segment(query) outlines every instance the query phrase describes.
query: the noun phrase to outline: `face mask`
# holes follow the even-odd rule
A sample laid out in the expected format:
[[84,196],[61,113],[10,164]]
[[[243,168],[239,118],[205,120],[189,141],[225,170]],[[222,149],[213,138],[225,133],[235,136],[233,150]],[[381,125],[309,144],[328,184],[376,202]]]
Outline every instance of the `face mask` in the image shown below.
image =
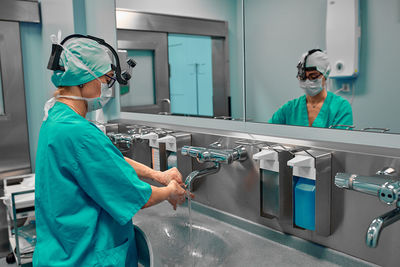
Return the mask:
[[69,96],[59,95],[55,97],[58,98],[66,98],[80,100],[85,100],[87,103],[88,112],[89,112],[100,109],[109,101],[112,95],[112,88],[108,88],[108,84],[104,83],[101,83],[101,93],[100,97],[92,98],[87,98],[75,96]]
[[55,97],[53,97],[46,102],[44,108],[45,115],[43,119],[44,121],[47,119],[48,115],[48,111],[53,107],[55,103],[57,98],[66,98],[78,100],[85,100],[87,103],[87,111],[89,112],[100,109],[105,106],[105,105],[110,99],[112,95],[112,88],[108,88],[108,84],[106,83],[101,83],[101,93],[100,97],[92,98],[87,98],[75,96],[70,96],[58,95]]
[[320,93],[323,89],[322,82],[322,78],[312,81],[308,80],[308,79],[304,81],[299,81],[301,87],[307,95],[312,96],[314,96]]

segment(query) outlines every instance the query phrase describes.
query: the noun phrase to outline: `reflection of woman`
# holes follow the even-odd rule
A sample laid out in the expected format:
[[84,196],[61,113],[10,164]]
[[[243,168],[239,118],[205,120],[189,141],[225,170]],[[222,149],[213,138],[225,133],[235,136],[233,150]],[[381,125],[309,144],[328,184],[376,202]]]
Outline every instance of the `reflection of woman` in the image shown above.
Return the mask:
[[303,55],[297,67],[298,71],[297,77],[299,80],[300,86],[305,91],[305,95],[290,101],[283,105],[280,109],[276,111],[268,122],[270,123],[303,126],[343,128],[338,125],[353,125],[352,107],[347,100],[326,90],[326,80],[329,75],[330,69],[328,58],[325,52],[318,49],[314,49]]
[[[132,217],[139,209],[154,205],[167,199],[176,209],[176,204],[183,203],[185,190],[179,185],[183,185],[180,174],[175,168],[164,172],[157,172],[123,156],[103,133],[92,123],[85,119],[87,112],[101,108],[109,99],[111,87],[115,80],[110,58],[104,48],[97,42],[77,37],[65,44],[60,59],[61,70],[54,71],[52,81],[58,89],[54,97],[45,104],[45,119],[41,127],[36,160],[36,188],[35,193],[37,242],[33,258],[33,266],[137,266],[137,256]],[[139,179],[137,175],[151,178],[167,186],[163,187],[153,187]]]

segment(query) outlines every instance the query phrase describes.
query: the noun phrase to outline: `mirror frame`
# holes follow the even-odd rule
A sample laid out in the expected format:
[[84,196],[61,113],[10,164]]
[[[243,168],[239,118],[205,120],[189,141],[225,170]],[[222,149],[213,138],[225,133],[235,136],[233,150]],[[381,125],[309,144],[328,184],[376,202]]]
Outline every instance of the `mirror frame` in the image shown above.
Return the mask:
[[[119,120],[123,120],[136,121],[146,123],[156,123],[168,127],[168,125],[175,125],[184,129],[194,128],[199,132],[222,134],[228,131],[240,138],[257,139],[261,140],[266,139],[270,141],[303,146],[318,147],[327,149],[377,155],[382,156],[400,157],[400,134],[370,132],[348,131],[337,129],[331,129],[308,127],[268,124],[240,121],[232,121],[215,119],[175,116],[170,116],[140,113],[120,112]],[[127,28],[130,26],[123,23],[117,19],[117,28]],[[115,13],[124,15],[127,12],[133,12],[122,9],[117,9]],[[225,55],[228,56],[228,50],[225,48]],[[227,46],[227,41],[224,45]],[[225,30],[227,31],[227,25]]]

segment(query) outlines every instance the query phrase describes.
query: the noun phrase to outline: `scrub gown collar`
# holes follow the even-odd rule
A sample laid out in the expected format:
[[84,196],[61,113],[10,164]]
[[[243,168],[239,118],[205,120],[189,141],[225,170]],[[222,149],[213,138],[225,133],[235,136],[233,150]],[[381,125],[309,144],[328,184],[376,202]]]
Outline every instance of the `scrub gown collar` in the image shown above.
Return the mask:
[[[321,108],[311,127],[326,127],[326,123],[328,108],[332,98],[332,93],[328,91],[327,90],[327,95]],[[302,98],[303,111],[303,117],[305,121],[305,126],[309,126],[308,112],[307,107],[306,95],[303,95]]]

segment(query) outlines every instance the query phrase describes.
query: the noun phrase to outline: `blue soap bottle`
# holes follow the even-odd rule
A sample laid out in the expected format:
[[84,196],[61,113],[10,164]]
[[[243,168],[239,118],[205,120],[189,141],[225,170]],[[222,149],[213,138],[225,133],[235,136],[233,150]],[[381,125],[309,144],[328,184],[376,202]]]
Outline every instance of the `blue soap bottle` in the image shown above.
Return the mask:
[[293,216],[294,224],[299,227],[310,230],[315,230],[315,189],[316,191],[315,183],[316,175],[315,162],[315,158],[308,155],[303,155],[299,154],[301,155],[296,155],[293,159],[288,161],[288,166],[293,166]]

